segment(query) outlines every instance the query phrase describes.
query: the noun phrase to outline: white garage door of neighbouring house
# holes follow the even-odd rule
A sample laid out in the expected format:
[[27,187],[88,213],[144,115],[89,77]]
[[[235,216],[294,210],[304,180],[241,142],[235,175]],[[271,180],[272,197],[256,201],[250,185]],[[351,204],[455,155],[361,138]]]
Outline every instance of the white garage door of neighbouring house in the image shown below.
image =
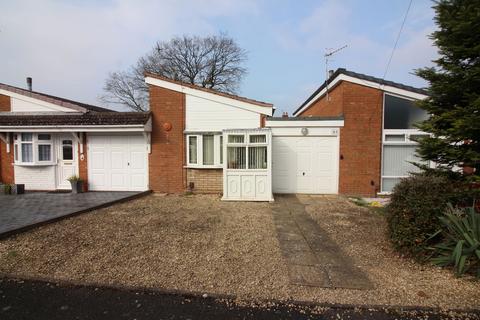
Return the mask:
[[124,135],[120,136],[108,135],[88,135],[87,139],[88,145],[88,176],[89,190],[96,191],[144,191],[148,189],[148,169],[147,148],[145,138],[141,135]]
[[339,142],[337,136],[329,136],[323,137],[319,136],[305,137],[301,137],[273,136],[272,154],[273,154],[272,164],[273,172],[273,193],[280,193],[330,194],[338,194],[338,171],[339,165],[338,158]]

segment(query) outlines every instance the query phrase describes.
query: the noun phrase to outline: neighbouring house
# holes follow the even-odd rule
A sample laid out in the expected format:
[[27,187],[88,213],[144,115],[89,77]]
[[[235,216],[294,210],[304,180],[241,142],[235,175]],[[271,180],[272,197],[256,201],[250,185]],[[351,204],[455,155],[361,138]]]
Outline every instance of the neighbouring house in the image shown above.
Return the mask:
[[424,90],[401,84],[342,69],[331,72],[326,82],[320,87],[294,112],[294,116],[303,118],[333,116],[341,116],[344,120],[344,127],[340,130],[339,161],[339,194],[374,196],[379,193],[389,193],[400,179],[408,176],[410,172],[415,172],[419,170],[412,162],[422,162],[415,154],[416,144],[415,139],[424,133],[415,128],[414,124],[427,118],[427,113],[415,105],[415,101],[427,98],[427,94]]
[[380,192],[388,192],[397,181],[413,168],[406,160],[413,160],[415,144],[412,140],[419,133],[411,124],[425,117],[424,113],[413,105],[413,100],[426,98],[425,91],[339,69],[295,113],[296,117],[273,117],[274,109],[272,104],[254,100],[168,79],[151,73],[144,75],[149,88],[150,111],[141,113],[118,112],[36,92],[0,84],[0,181],[7,183],[24,183],[27,190],[55,190],[70,189],[67,178],[72,175],[78,175],[87,182],[88,189],[94,191],[140,191],[149,190],[166,193],[179,193],[187,191],[202,193],[223,193],[223,200],[248,200],[271,201],[274,193],[351,194],[372,196]]
[[107,191],[112,190],[136,190],[140,191],[148,189],[148,165],[147,158],[151,127],[151,113],[118,112],[66,99],[2,84],[0,84],[0,182],[25,184],[26,190],[67,190],[71,188],[67,179],[75,175],[86,181],[89,190]]

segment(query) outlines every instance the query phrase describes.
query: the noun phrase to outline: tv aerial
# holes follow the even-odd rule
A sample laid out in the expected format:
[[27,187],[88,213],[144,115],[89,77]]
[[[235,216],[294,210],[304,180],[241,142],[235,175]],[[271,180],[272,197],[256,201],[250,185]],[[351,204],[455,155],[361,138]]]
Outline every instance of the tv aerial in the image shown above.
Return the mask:
[[333,55],[346,48],[349,45],[345,45],[336,49],[328,48],[326,48],[326,53],[324,54],[325,62],[325,66],[326,78],[325,82],[326,86],[326,93],[327,101],[329,101],[330,100],[329,95],[328,80],[330,76],[329,71],[328,65],[329,61]]

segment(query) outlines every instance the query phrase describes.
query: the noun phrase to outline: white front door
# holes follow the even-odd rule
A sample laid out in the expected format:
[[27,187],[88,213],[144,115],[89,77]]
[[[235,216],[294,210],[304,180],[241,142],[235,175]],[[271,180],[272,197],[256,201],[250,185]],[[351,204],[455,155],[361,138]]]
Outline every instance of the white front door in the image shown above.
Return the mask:
[[70,181],[66,180],[70,177],[78,174],[78,163],[77,148],[77,144],[71,135],[59,135],[56,140],[57,152],[57,189],[71,189]]
[[272,176],[274,193],[295,193],[318,194],[334,194],[338,192],[338,177],[339,163],[338,156],[339,150],[338,137],[297,137],[273,136],[272,153],[273,154],[272,165],[273,171]]
[[148,189],[148,157],[146,141],[142,135],[135,134],[129,135],[111,135],[89,134],[87,138],[88,148],[88,174],[89,190],[96,191],[144,191]]

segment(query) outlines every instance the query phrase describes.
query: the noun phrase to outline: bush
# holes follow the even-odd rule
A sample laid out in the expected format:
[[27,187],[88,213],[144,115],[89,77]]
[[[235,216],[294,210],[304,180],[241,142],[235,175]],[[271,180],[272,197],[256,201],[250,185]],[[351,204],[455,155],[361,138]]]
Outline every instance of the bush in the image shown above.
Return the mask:
[[473,273],[480,279],[480,214],[475,212],[473,207],[461,209],[455,209],[450,206],[443,216],[439,218],[442,224],[442,229],[438,231],[443,237],[443,241],[432,248],[434,256],[431,260],[434,264],[444,267],[447,266],[453,266],[455,270],[456,275],[460,276],[469,271]]
[[466,199],[464,184],[455,180],[453,180],[444,175],[424,174],[418,174],[404,179],[396,185],[393,191],[390,204],[386,206],[386,211],[390,237],[393,244],[396,249],[405,254],[409,254],[419,259],[425,259],[427,254],[432,252],[427,248],[440,240],[440,237],[432,238],[432,235],[440,229],[441,225],[439,217],[443,215],[448,203],[457,205]]

